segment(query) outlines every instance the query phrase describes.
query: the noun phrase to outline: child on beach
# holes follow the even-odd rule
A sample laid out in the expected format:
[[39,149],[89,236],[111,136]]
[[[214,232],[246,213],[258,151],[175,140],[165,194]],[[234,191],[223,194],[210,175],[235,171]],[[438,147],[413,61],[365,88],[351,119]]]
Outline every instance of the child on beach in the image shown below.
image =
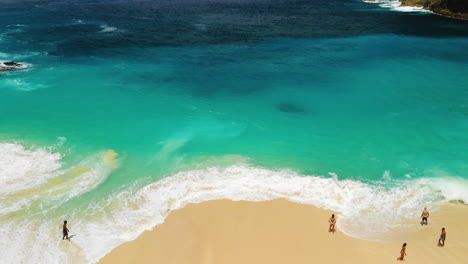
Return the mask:
[[404,243],[400,252],[401,256],[398,258],[396,259],[399,260],[404,260],[404,256],[407,255],[406,252],[406,245],[408,244]]
[[68,235],[69,229],[67,227],[67,222],[65,219],[63,226],[63,236],[62,240],[64,240],[66,238],[68,240],[69,240],[69,236]]
[[336,219],[333,213],[332,216],[329,220],[330,225],[329,228],[329,232],[333,232],[333,234],[336,230],[335,227],[336,221]]
[[446,233],[445,228],[442,228],[441,234],[438,242],[438,246],[443,247],[445,245]]
[[427,208],[424,208],[424,209],[421,215],[422,218],[421,225],[425,225],[423,224],[427,225],[428,223],[429,212],[428,212]]

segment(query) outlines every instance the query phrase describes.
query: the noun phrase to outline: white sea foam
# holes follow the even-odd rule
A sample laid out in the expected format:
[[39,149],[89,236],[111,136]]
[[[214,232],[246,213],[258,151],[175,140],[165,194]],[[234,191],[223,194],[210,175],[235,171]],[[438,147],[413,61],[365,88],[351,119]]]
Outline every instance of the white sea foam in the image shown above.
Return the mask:
[[0,144],[0,152],[2,156],[0,160],[0,183],[2,187],[0,190],[0,216],[16,213],[26,210],[30,213],[39,212],[43,214],[47,211],[58,207],[71,199],[96,188],[118,164],[116,161],[117,154],[112,151],[108,151],[92,155],[73,167],[65,169],[61,168],[61,155],[57,153],[51,153],[44,149],[28,150],[19,144]]
[[[86,248],[83,257],[88,261],[94,263],[106,253],[123,242],[135,239],[140,233],[162,223],[171,210],[181,208],[188,204],[217,199],[260,201],[282,198],[295,202],[313,205],[338,212],[340,216],[339,226],[342,231],[354,237],[376,240],[385,240],[385,234],[409,221],[416,227],[421,208],[426,206],[435,211],[437,204],[452,198],[450,184],[445,184],[446,188],[438,188],[438,178],[386,183],[395,187],[371,185],[357,181],[347,180],[340,181],[335,173],[332,178],[299,175],[288,170],[275,171],[247,166],[232,166],[225,169],[215,168],[183,172],[146,186],[135,193],[118,193],[105,202],[90,209],[87,215],[90,219],[96,219],[96,222],[80,221],[77,225],[87,239],[79,242],[80,247]],[[454,182],[461,193],[468,193],[468,181],[460,178],[446,177],[443,182]],[[100,220],[98,215],[106,211],[105,217]]]
[[397,1],[386,1],[382,2],[378,2],[380,7],[386,8],[390,8],[393,9],[399,7],[401,4],[401,2]]
[[400,6],[393,8],[393,10],[401,12],[418,12],[427,13],[431,13],[431,11],[429,10],[424,9],[423,7],[411,6]]
[[[181,208],[188,204],[217,199],[260,201],[282,198],[295,202],[313,205],[338,212],[340,216],[340,229],[349,235],[365,239],[384,240],[386,232],[391,232],[392,228],[398,228],[409,219],[414,227],[419,226],[416,220],[423,206],[435,209],[438,203],[445,201],[445,191],[437,187],[436,181],[428,179],[395,183],[393,188],[374,186],[357,181],[345,180],[339,181],[337,177],[327,178],[312,176],[303,176],[287,170],[275,171],[245,166],[232,166],[225,169],[215,168],[183,172],[146,186],[134,194],[128,193],[120,193],[114,196],[101,205],[95,207],[89,212],[88,217],[102,223],[83,221],[76,224],[80,226],[80,232],[91,239],[79,243],[82,248],[90,245],[83,256],[86,260],[94,263],[107,252],[121,243],[135,238],[142,232],[162,222],[171,210]],[[453,180],[462,182],[463,186],[460,190],[468,191],[468,181],[454,177]],[[96,209],[108,212],[102,220],[97,220]],[[444,180],[451,181],[452,177]]]
[[[89,156],[77,164],[68,168],[62,168],[61,158],[64,156],[49,150],[52,148],[26,148],[22,145],[9,143],[0,143],[0,183],[2,187],[0,195],[0,250],[2,254],[2,263],[62,263],[64,258],[69,263],[85,263],[89,262],[79,256],[80,250],[75,243],[66,244],[60,243],[60,228],[60,220],[70,215],[66,214],[57,218],[50,215],[68,201],[94,189],[118,166],[118,155],[113,151],[105,151]],[[63,144],[64,140],[60,139],[58,145]]]
[[35,90],[40,89],[46,88],[47,86],[43,84],[32,81],[26,80],[22,78],[6,78],[4,79],[0,79],[0,88],[7,88],[15,90],[20,91],[26,92]]
[[[339,215],[339,229],[354,237],[377,240],[385,238],[385,233],[404,224],[408,220],[416,227],[421,208],[426,206],[432,211],[436,210],[439,203],[454,199],[468,202],[468,181],[457,177],[429,178],[399,181],[391,179],[390,172],[384,172],[384,182],[371,184],[350,180],[339,180],[338,174],[330,173],[331,177],[307,176],[288,170],[272,170],[244,165],[239,165],[222,168],[216,167],[182,172],[137,189],[131,186],[125,190],[116,190],[114,194],[85,208],[64,213],[54,214],[53,220],[46,212],[59,207],[64,202],[96,188],[118,165],[117,153],[110,151],[98,153],[67,169],[59,167],[62,155],[40,149],[29,149],[13,144],[2,144],[9,160],[20,159],[10,163],[2,160],[3,167],[10,166],[10,171],[24,163],[32,162],[26,167],[46,173],[50,184],[41,184],[28,190],[26,194],[17,191],[17,200],[9,199],[10,203],[20,204],[13,212],[5,217],[0,216],[0,250],[6,263],[94,263],[118,245],[138,237],[144,230],[148,230],[163,222],[171,210],[182,208],[188,204],[217,199],[260,201],[282,198],[295,202],[314,205],[318,207],[333,210]],[[60,223],[64,219],[70,220],[71,233],[78,235],[69,243],[61,242]],[[29,177],[28,170],[22,169],[23,178]]]
[[429,181],[429,184],[432,185],[432,188],[439,190],[447,200],[452,201],[461,201],[466,204],[468,204],[468,181],[465,179],[457,177],[443,176],[445,177],[441,177],[435,178]]
[[103,29],[99,32],[106,33],[108,33],[116,31],[118,29],[115,27],[111,27],[107,25],[101,25],[100,27]]
[[7,27],[26,27],[29,25],[21,24],[14,24],[10,25],[7,25]]
[[45,183],[49,179],[55,176],[57,171],[61,166],[60,160],[62,156],[57,153],[49,152],[44,149],[28,149],[21,145],[8,143],[0,143],[0,218],[10,213],[27,208],[32,200],[41,198],[34,192],[27,195],[27,190]]
[[433,13],[429,10],[427,10],[421,7],[411,6],[401,6],[402,3],[398,1],[378,0],[366,0],[363,2],[370,3],[374,3],[379,4],[379,6],[384,8],[388,8],[394,11],[405,12],[414,12],[429,13]]
[[389,1],[387,0],[363,0],[363,2],[370,3],[384,3]]
[[43,149],[28,150],[22,145],[7,143],[0,143],[0,194],[1,196],[26,189],[43,183],[49,178],[54,176],[54,172],[61,167],[60,160],[62,156],[58,153],[50,153]]

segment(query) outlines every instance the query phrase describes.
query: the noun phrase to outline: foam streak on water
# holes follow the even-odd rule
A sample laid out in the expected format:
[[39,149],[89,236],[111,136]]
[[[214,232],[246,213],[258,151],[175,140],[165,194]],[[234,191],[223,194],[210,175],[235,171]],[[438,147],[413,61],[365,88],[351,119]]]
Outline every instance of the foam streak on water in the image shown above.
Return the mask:
[[53,172],[60,168],[60,163],[61,155],[58,153],[50,153],[43,149],[33,150],[27,150],[21,145],[8,143],[0,144],[0,154],[2,157],[0,160],[0,184],[2,187],[0,190],[0,195],[3,196],[10,193],[23,190],[29,187],[41,184],[49,178],[53,176]]

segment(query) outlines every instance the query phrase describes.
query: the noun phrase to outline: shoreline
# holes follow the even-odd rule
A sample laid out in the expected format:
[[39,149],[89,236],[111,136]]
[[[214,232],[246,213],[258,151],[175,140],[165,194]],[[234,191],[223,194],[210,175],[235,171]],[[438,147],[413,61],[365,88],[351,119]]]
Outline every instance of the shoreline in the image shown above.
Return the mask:
[[[467,17],[462,17],[450,15],[439,13],[438,12],[433,10],[428,10],[430,11],[434,14],[440,16],[449,18],[454,19],[466,21],[468,21],[468,14],[466,15]],[[426,8],[425,10],[427,10]]]
[[[463,263],[468,256],[468,244],[464,242],[468,233],[468,227],[464,226],[468,217],[468,206],[451,203],[445,205],[438,211],[431,214],[428,226],[409,230],[400,238],[400,242],[384,243],[353,238],[339,231],[340,221],[338,213],[337,233],[328,233],[328,219],[333,212],[308,205],[291,202],[283,199],[269,201],[257,202],[222,200],[213,200],[196,204],[190,204],[183,208],[170,213],[165,222],[150,231],[146,231],[135,240],[123,244],[113,250],[97,263],[102,264],[111,263],[115,264],[135,262],[140,263],[221,263],[225,264],[244,263],[248,264],[269,263],[310,263],[316,261],[330,263],[395,263],[403,242],[408,243],[407,252],[407,259],[414,263],[437,263],[448,260],[452,263]],[[447,245],[443,248],[437,247],[437,240],[442,226],[447,228]]]
[[424,10],[430,11],[433,14],[453,19],[457,19],[461,20],[468,21],[468,14],[458,13],[454,13],[451,11],[447,9],[437,9],[427,8],[423,5],[419,3],[411,2],[413,3],[405,3],[405,0],[400,0],[398,1],[402,4],[399,6],[416,7],[420,7]]

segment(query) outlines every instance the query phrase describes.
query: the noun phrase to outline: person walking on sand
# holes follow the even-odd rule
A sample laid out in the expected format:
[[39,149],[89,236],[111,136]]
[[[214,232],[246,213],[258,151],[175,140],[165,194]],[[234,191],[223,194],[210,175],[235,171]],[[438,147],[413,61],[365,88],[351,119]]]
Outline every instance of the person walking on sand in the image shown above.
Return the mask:
[[68,240],[70,240],[68,235],[69,231],[69,229],[67,227],[67,222],[65,219],[63,226],[63,236],[62,240],[64,240],[66,238]]
[[404,243],[402,246],[402,248],[400,252],[400,257],[396,259],[399,260],[404,260],[404,256],[408,255],[406,253],[406,245],[408,244]]
[[438,242],[438,246],[443,247],[445,245],[446,233],[445,228],[442,228],[441,234]]
[[421,225],[425,225],[423,224],[427,225],[428,223],[429,212],[428,211],[426,207],[425,207],[421,215],[422,218]]
[[329,224],[330,224],[329,228],[329,232],[333,232],[334,233],[336,231],[335,226],[337,220],[334,215],[333,213],[331,217],[329,220]]

